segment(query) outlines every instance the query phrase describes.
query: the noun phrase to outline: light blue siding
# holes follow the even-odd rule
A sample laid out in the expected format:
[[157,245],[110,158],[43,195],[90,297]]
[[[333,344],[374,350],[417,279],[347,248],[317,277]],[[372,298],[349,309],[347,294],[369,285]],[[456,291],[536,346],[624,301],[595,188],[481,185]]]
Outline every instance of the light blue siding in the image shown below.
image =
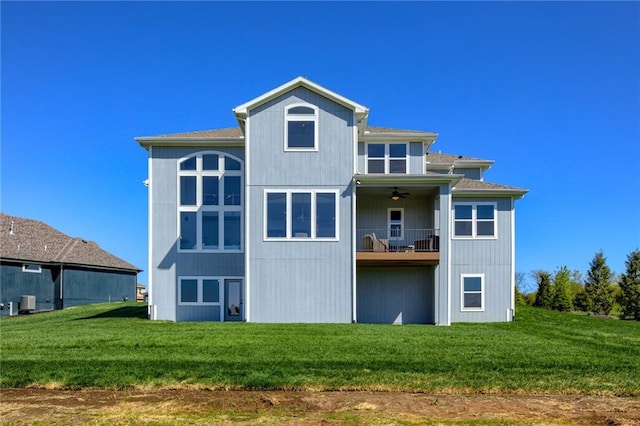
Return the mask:
[[434,277],[435,269],[431,267],[392,267],[388,268],[360,267],[357,270],[357,318],[360,323],[424,324],[435,322],[434,301]]
[[[508,320],[507,312],[511,307],[512,288],[511,227],[511,198],[486,198],[476,199],[467,198],[461,199],[455,198],[454,201],[487,202],[497,202],[497,239],[475,239],[471,240],[451,239],[452,254],[451,289],[452,294],[451,301],[452,322],[499,322]],[[478,312],[461,310],[461,274],[485,274],[484,311]]]
[[229,154],[244,160],[244,149],[240,147],[152,147],[151,152],[151,207],[153,214],[151,220],[151,295],[150,304],[155,305],[155,318],[175,321],[182,320],[200,320],[211,315],[202,313],[204,307],[181,306],[179,311],[177,307],[177,280],[179,276],[244,276],[244,253],[192,253],[178,252],[178,182],[177,173],[179,160],[202,151],[215,151]]
[[423,142],[411,142],[409,145],[409,174],[423,174],[425,161],[423,154]]
[[[249,136],[247,144],[249,162],[247,166],[247,192],[249,201],[248,222],[249,272],[248,283],[250,322],[350,322],[352,317],[352,180],[354,148],[352,111],[304,88],[298,88],[249,112]],[[338,241],[264,241],[264,190],[291,189],[300,190],[309,189],[339,190],[339,226]],[[284,152],[284,110],[286,105],[303,102],[319,106],[318,129],[318,152]]]
[[458,168],[457,166],[454,170],[455,175],[456,174],[460,174],[464,175],[464,177],[471,179],[480,180],[482,177],[481,169],[479,168]]

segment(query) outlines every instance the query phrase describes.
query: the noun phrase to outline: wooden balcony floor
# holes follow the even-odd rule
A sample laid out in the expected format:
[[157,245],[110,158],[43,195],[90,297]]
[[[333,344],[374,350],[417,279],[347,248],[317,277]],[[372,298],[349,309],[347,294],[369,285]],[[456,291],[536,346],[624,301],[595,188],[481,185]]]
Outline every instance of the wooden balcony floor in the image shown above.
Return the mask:
[[435,265],[439,264],[439,252],[432,251],[418,252],[385,252],[363,251],[356,252],[356,264],[359,266],[420,266]]

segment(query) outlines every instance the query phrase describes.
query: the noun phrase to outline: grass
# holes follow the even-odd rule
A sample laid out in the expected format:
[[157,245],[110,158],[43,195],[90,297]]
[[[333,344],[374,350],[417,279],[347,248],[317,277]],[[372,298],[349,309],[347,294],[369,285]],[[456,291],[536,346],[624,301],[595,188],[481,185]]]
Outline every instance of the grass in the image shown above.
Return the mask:
[[605,393],[640,396],[640,323],[602,319],[518,306],[516,322],[497,324],[455,324],[451,327],[331,324],[175,323],[145,320],[146,307],[131,302],[83,306],[49,313],[1,319],[0,324],[0,387],[124,388],[137,386],[164,387],[192,385],[215,388],[275,389],[352,389],[426,391],[507,391]]

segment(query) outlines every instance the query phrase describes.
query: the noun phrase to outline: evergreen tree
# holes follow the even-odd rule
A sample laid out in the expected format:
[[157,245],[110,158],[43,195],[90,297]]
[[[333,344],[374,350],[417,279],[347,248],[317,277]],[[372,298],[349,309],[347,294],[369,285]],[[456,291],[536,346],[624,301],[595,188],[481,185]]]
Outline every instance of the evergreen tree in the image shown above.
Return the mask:
[[573,301],[573,305],[576,310],[583,312],[591,312],[593,309],[593,304],[591,299],[583,287],[581,287],[581,290],[575,294]]
[[623,317],[631,317],[636,320],[640,321],[640,250],[636,250],[628,254],[627,261],[625,262],[626,272],[620,276],[619,283],[621,291],[619,298],[619,302],[621,306]]
[[614,293],[610,283],[613,275],[606,263],[606,259],[601,251],[596,254],[591,262],[585,283],[585,290],[592,302],[592,311],[597,314],[601,314],[608,315],[613,307],[614,299]]
[[552,309],[564,312],[568,312],[572,310],[572,304],[569,292],[570,281],[571,282],[569,269],[565,265],[555,272],[554,279],[551,305]]
[[552,296],[553,298],[552,289],[550,275],[547,271],[534,271],[534,275],[538,283],[538,289],[536,293],[536,297],[533,306],[546,308],[550,308],[552,304]]

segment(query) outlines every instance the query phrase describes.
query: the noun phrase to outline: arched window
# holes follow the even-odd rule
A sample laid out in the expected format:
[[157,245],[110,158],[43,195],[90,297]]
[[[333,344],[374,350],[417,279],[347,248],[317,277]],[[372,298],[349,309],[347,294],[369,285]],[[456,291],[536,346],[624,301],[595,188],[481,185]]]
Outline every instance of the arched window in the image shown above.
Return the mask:
[[202,152],[178,161],[178,176],[179,242],[178,247],[179,251],[242,251],[242,208],[243,198],[242,161],[230,155],[219,152]]
[[285,151],[317,151],[318,147],[318,111],[317,107],[306,104],[295,104],[288,106],[285,110]]

